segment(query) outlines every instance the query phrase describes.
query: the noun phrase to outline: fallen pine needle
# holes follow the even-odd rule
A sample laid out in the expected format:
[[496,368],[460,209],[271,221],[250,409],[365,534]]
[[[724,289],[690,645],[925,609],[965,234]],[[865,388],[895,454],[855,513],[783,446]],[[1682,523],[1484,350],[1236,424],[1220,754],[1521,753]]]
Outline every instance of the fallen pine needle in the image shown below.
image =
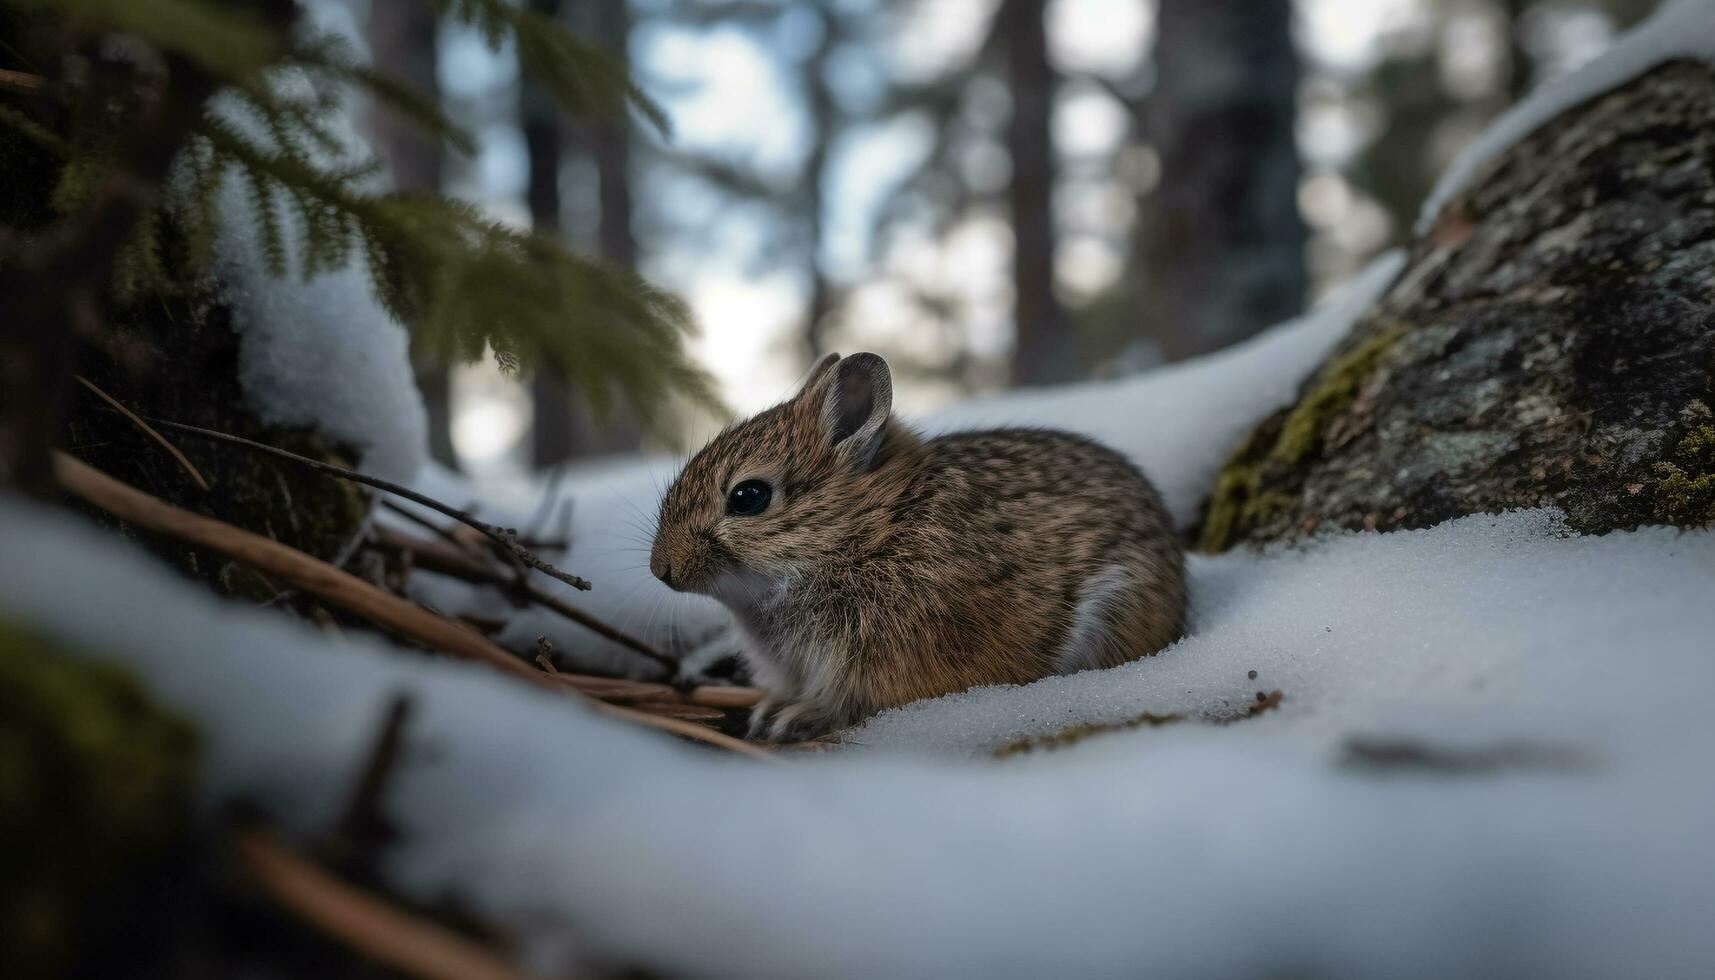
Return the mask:
[[377,962],[418,980],[527,980],[530,976],[474,941],[406,911],[381,898],[340,879],[257,831],[236,831],[230,836],[233,849],[258,888],[274,901],[319,930]]
[[86,378],[80,374],[73,374],[74,379],[118,412],[166,450],[175,459],[202,491],[211,492],[210,485],[194,464],[172,443],[142,418]]

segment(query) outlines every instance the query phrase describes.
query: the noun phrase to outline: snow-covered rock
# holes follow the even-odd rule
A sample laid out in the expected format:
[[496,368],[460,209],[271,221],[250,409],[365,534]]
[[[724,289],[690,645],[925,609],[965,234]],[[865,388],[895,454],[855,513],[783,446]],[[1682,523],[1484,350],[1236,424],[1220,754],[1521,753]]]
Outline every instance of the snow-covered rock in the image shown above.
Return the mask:
[[1530,133],[1572,107],[1622,85],[1653,68],[1671,60],[1683,58],[1715,63],[1715,0],[1666,0],[1647,21],[1622,36],[1615,44],[1580,70],[1552,79],[1498,117],[1479,137],[1465,146],[1444,171],[1423,204],[1414,230],[1420,235],[1428,234],[1446,202],[1466,187],[1486,165]]

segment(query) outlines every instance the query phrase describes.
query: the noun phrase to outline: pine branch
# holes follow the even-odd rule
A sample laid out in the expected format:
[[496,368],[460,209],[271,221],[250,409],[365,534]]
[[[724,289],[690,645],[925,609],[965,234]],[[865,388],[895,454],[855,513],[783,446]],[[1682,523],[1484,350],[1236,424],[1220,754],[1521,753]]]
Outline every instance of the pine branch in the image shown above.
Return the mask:
[[569,116],[584,120],[622,117],[628,107],[637,111],[663,136],[671,135],[671,123],[663,110],[636,86],[622,60],[579,38],[557,21],[508,0],[434,0],[438,11],[447,18],[476,28],[491,49],[498,49],[508,38],[514,42],[524,75],[541,84]]
[[[202,0],[12,0],[69,49],[93,50],[117,35],[160,56],[115,55],[101,70],[39,74],[0,107],[0,127],[61,158],[51,204],[65,218],[0,267],[0,275],[36,281],[63,284],[47,307],[15,319],[45,352],[63,347],[66,324],[89,324],[106,294],[124,304],[146,296],[183,294],[200,287],[223,229],[250,223],[269,272],[309,277],[362,259],[383,305],[417,334],[417,347],[445,359],[476,360],[491,350],[509,372],[557,372],[588,398],[600,419],[616,392],[648,423],[667,399],[677,394],[719,411],[710,381],[685,355],[692,319],[683,304],[627,271],[569,252],[555,240],[499,225],[470,205],[433,195],[381,193],[374,179],[379,165],[334,123],[352,92],[365,92],[458,147],[471,142],[436,106],[390,77],[363,66],[342,42],[293,35],[291,0],[235,4]],[[524,64],[567,110],[586,119],[637,112],[665,131],[667,119],[635,86],[622,62],[575,37],[560,24],[503,0],[421,0],[480,30],[491,44],[514,41]],[[39,381],[10,385],[19,398],[1,397],[0,429],[56,424],[68,369],[55,354],[28,369]],[[13,440],[0,430],[0,445],[30,447],[0,461],[0,480],[16,479],[20,464],[40,491],[47,487],[44,439]],[[251,212],[232,214],[225,188],[236,186]],[[218,112],[204,109],[214,92],[223,91]],[[59,66],[53,51],[37,63]]]

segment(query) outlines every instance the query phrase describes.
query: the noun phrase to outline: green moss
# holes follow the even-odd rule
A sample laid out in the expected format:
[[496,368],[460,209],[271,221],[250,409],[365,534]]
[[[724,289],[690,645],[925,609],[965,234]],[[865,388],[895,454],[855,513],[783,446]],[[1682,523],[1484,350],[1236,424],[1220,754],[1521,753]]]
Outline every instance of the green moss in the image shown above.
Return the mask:
[[1351,407],[1366,380],[1373,374],[1379,361],[1405,333],[1404,325],[1396,325],[1374,335],[1322,369],[1294,407],[1259,424],[1232,455],[1217,476],[1198,539],[1198,549],[1215,553],[1230,548],[1243,530],[1274,519],[1291,508],[1296,499],[1288,492],[1274,488],[1271,474],[1297,466],[1319,447],[1331,420]]
[[[1662,522],[1682,527],[1704,527],[1715,523],[1715,425],[1705,422],[1689,429],[1680,439],[1669,459],[1655,464],[1656,481],[1650,489],[1654,516]],[[1698,404],[1690,411],[1694,418],[1708,419],[1710,413],[1707,407]]]
[[125,934],[148,941],[150,923],[160,904],[144,898],[161,879],[161,858],[190,833],[197,741],[189,725],[151,705],[134,679],[120,669],[77,659],[62,649],[0,620],[0,868],[0,977],[58,976],[78,962],[114,956],[111,946]]
[[1244,462],[1244,446],[1229,459],[1217,477],[1198,539],[1198,549],[1216,553],[1230,546],[1246,505],[1256,494],[1260,478],[1260,469],[1256,464]]
[[1378,333],[1319,372],[1314,385],[1288,414],[1269,456],[1271,462],[1290,465],[1298,463],[1318,447],[1330,419],[1350,408],[1362,385],[1373,373],[1379,360],[1404,334],[1404,326],[1396,325]]

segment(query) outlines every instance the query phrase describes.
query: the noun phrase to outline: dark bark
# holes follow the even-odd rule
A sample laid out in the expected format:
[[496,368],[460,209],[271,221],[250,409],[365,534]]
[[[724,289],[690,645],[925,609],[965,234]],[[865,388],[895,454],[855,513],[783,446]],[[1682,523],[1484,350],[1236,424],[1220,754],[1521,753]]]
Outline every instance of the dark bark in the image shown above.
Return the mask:
[[[561,233],[561,201],[559,183],[561,140],[557,110],[548,92],[525,79],[520,88],[520,118],[527,151],[528,177],[526,200],[535,232],[557,236]],[[578,440],[570,409],[570,392],[566,385],[548,372],[538,372],[532,382],[533,421],[530,432],[531,460],[536,467],[553,466],[578,454]],[[559,0],[529,0],[532,10],[558,19],[561,5]]]
[[1047,384],[1076,378],[1080,360],[1054,287],[1055,219],[1053,207],[1054,177],[1051,113],[1057,78],[1048,58],[1044,0],[1001,0],[996,32],[1005,53],[1011,109],[1006,136],[1012,171],[1008,197],[1014,244],[1013,257],[1015,340],[1011,379],[1018,385]]
[[[637,264],[637,245],[632,226],[632,202],[629,173],[631,126],[627,118],[605,120],[575,129],[563,124],[549,94],[527,81],[521,89],[521,114],[529,164],[528,203],[535,230],[556,235],[562,233],[562,199],[559,179],[562,157],[567,150],[587,153],[595,165],[599,213],[595,243],[606,260],[631,269]],[[534,417],[531,433],[531,461],[536,467],[550,467],[575,458],[637,449],[641,442],[641,429],[634,415],[617,405],[600,425],[596,423],[583,399],[561,379],[542,373],[532,382]],[[537,11],[551,17],[575,16],[574,30],[624,59],[631,22],[625,0],[598,0],[563,11],[562,0],[529,0]]]
[[804,204],[806,274],[809,287],[803,332],[811,364],[828,352],[825,337],[833,301],[833,290],[823,268],[823,252],[828,202],[824,193],[828,175],[828,151],[837,133],[838,107],[827,79],[828,63],[837,46],[837,27],[833,14],[819,5],[811,5],[810,9],[818,19],[821,37],[816,49],[804,64],[801,81],[804,88],[811,128],[811,147],[804,164],[801,185]]
[[1161,0],[1154,54],[1157,80],[1146,111],[1149,134],[1162,160],[1162,181],[1145,204],[1140,245],[1148,296],[1143,328],[1159,342],[1168,359],[1179,359],[1222,348],[1301,311],[1306,298],[1305,227],[1296,204],[1301,171],[1295,136],[1298,63],[1291,36],[1291,0]]
[[[628,118],[601,120],[589,126],[587,142],[597,175],[599,209],[597,243],[602,256],[616,265],[629,269],[636,269],[638,247],[633,228],[633,207],[630,173],[632,127]],[[590,36],[621,57],[625,58],[631,27],[629,9],[625,0],[602,0],[587,5]]]
[[1414,529],[1466,514],[1525,507],[1558,506],[1573,529],[1594,534],[1652,523],[1699,527],[1715,521],[1715,133],[1715,73],[1703,64],[1678,61],[1572,110],[1502,154],[1444,209],[1431,233],[1413,245],[1406,271],[1305,385],[1297,404],[1262,423],[1219,476],[1201,538],[1206,548],[1295,539],[1321,528]]
[[156,196],[188,134],[216,88],[214,79],[193,63],[175,55],[167,59],[168,80],[151,114],[138,126],[117,165],[82,211],[27,240],[15,227],[0,244],[0,296],[10,297],[12,307],[0,322],[0,483],[48,500],[57,494],[49,456],[61,435],[78,343],[102,334],[102,307],[114,265],[136,226],[155,206]]
[[[626,269],[637,268],[639,248],[633,226],[634,212],[631,178],[631,143],[634,126],[628,117],[597,121],[587,128],[586,142],[597,174],[598,223],[596,243],[602,258]],[[577,435],[578,452],[584,455],[630,452],[641,448],[642,428],[638,416],[622,403],[615,404],[606,419],[598,425],[584,402],[577,400],[567,403]],[[579,8],[586,20],[581,26],[587,35],[626,61],[632,20],[627,0],[601,0]]]
[[[419,2],[378,2],[373,4],[368,25],[368,35],[376,68],[400,78],[432,100],[438,99],[437,60],[437,21],[432,5]],[[397,188],[433,192],[441,191],[445,159],[444,146],[419,126],[391,112],[377,108],[369,120],[371,137],[377,153],[388,167]],[[449,370],[446,365],[419,361],[415,371],[427,413],[429,448],[432,459],[457,469],[456,455],[451,438],[452,417]]]
[[1524,98],[1530,91],[1534,78],[1534,61],[1524,42],[1524,18],[1533,0],[1503,0],[1501,10],[1505,19],[1508,42],[1507,57],[1507,93],[1511,102],[1516,102]]

